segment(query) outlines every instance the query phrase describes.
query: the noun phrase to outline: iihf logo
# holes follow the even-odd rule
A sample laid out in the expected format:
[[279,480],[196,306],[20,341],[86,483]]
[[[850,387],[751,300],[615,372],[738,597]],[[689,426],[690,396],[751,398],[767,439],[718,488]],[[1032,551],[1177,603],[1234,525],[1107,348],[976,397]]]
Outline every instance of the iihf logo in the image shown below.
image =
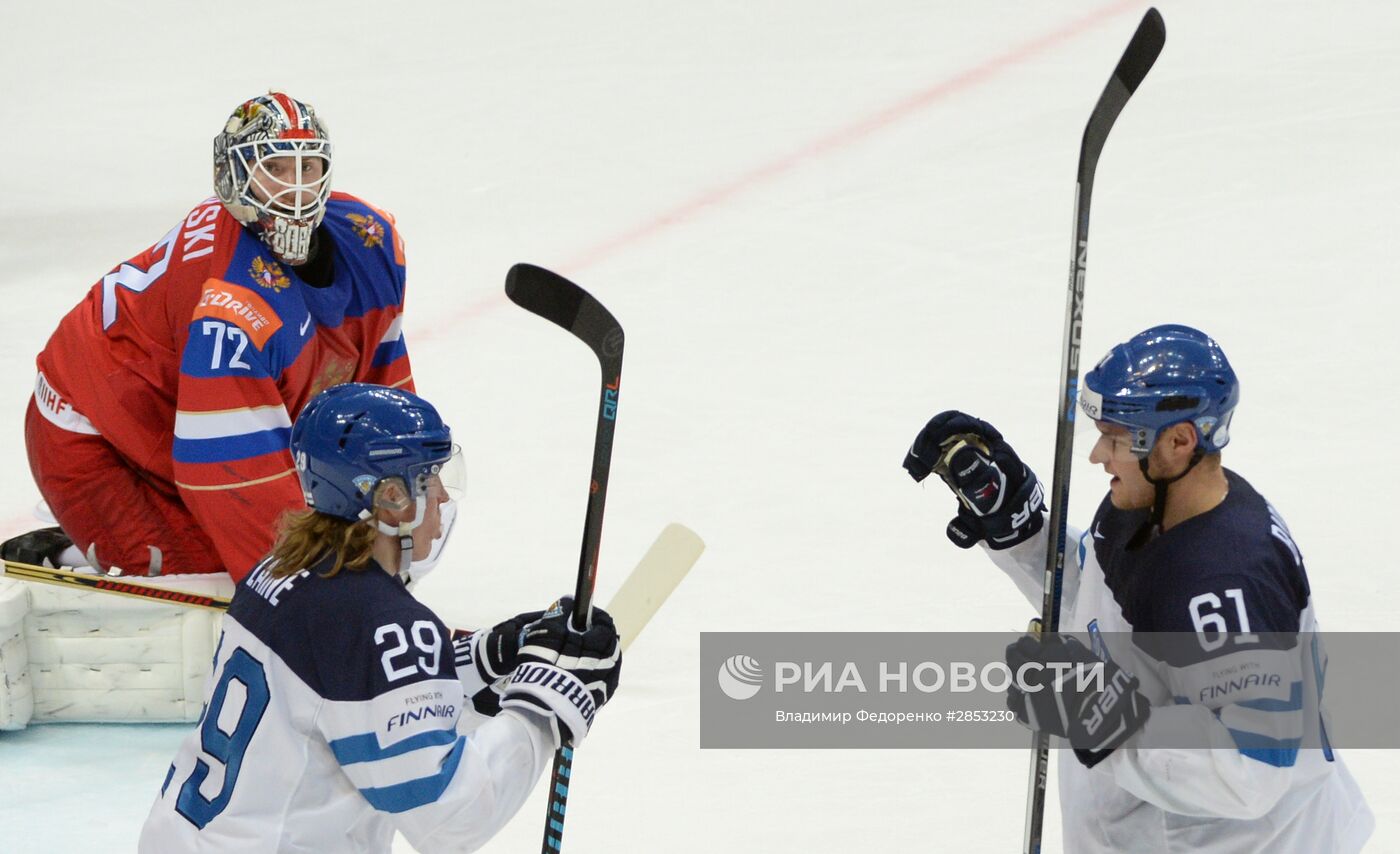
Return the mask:
[[761,689],[763,674],[762,664],[748,655],[734,655],[724,661],[717,674],[719,686],[728,697],[735,700],[745,700],[754,696]]

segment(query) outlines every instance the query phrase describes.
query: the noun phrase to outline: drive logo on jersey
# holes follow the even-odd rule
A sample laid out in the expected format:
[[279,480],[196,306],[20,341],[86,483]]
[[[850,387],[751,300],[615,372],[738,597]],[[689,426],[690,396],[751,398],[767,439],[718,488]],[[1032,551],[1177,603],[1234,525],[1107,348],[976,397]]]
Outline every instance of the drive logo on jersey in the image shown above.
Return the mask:
[[210,318],[224,320],[237,326],[250,336],[260,350],[267,341],[282,325],[282,321],[267,303],[257,294],[243,287],[212,278],[206,281],[202,296],[194,310],[193,319]]
[[365,248],[373,248],[381,245],[385,234],[384,226],[371,216],[352,213],[348,213],[346,218],[351,221],[356,233],[364,243]]
[[718,683],[722,691],[730,698],[736,700],[746,700],[757,694],[761,687],[763,676],[762,664],[750,656],[739,654],[730,657],[723,662],[717,674]]
[[279,292],[290,285],[290,281],[278,263],[274,261],[266,261],[261,257],[255,257],[250,268],[250,273],[255,282],[262,287],[271,289],[275,292]]

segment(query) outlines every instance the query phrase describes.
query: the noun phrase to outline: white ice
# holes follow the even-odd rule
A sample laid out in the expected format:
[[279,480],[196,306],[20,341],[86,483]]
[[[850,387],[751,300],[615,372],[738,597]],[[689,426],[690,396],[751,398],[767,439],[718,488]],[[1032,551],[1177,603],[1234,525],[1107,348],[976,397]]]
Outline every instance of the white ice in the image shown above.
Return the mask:
[[[912,436],[934,411],[958,406],[992,420],[1045,477],[1052,450],[1076,149],[1089,110],[1146,5],[1138,2],[937,2],[493,3],[101,4],[89,3],[6,3],[1,11],[0,371],[9,405],[0,413],[1,535],[30,527],[35,500],[20,429],[35,356],[59,319],[101,274],[154,241],[209,191],[209,141],[233,105],[273,85],[313,103],[328,120],[337,146],[336,184],[397,214],[411,259],[407,334],[419,389],[443,408],[467,450],[471,486],[451,556],[421,593],[450,623],[477,624],[544,603],[573,585],[588,474],[597,368],[580,344],[500,297],[505,269],[520,260],[556,267],[596,293],[626,325],[628,347],[598,590],[604,603],[659,529],[677,519],[703,534],[710,549],[628,656],[623,688],[576,759],[566,851],[1013,851],[1020,845],[1027,751],[699,751],[697,649],[700,631],[1017,629],[1031,610],[979,553],[955,550],[941,533],[953,503],[941,486],[915,487],[898,465]],[[1397,600],[1389,538],[1399,465],[1390,442],[1400,418],[1396,234],[1400,234],[1400,6],[1377,2],[1164,2],[1167,49],[1112,133],[1098,173],[1084,331],[1088,358],[1154,322],[1190,322],[1218,337],[1243,379],[1244,393],[1227,458],[1285,514],[1304,552],[1325,629],[1388,630]],[[0,850],[25,852],[130,850],[183,727],[49,726],[0,735]],[[1400,851],[1397,753],[1352,750],[1346,756],[1379,818],[1372,851]],[[544,785],[487,851],[532,851],[541,837]],[[1086,521],[1106,484],[1082,459],[1074,473],[1073,520]],[[1060,851],[1056,802],[1050,802],[1047,850]]]

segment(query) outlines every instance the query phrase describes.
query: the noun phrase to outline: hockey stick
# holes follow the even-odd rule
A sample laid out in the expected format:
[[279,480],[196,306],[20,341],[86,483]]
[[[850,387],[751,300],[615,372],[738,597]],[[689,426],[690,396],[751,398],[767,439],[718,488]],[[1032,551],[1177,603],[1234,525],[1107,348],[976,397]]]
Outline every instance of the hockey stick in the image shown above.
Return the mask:
[[[505,288],[508,297],[519,306],[564,328],[591,348],[601,366],[601,386],[589,493],[575,591],[572,627],[580,632],[587,628],[596,578],[596,570],[618,402],[624,340],[622,327],[603,305],[577,285],[552,272],[527,264],[517,264],[508,272]],[[552,854],[560,850],[571,774],[572,747],[563,745],[554,758],[542,852]]]
[[135,598],[160,600],[173,604],[221,611],[227,610],[230,600],[223,597],[190,592],[127,580],[119,576],[78,572],[68,569],[59,569],[5,561],[3,577],[8,577],[61,586],[78,587]]
[[[1050,519],[1040,629],[1047,632],[1058,632],[1067,532],[1066,527],[1079,366],[1080,347],[1091,196],[1097,163],[1113,124],[1160,54],[1166,40],[1163,18],[1154,7],[1145,14],[1091,114],[1082,137],[1077,176],[1077,190],[1062,355]],[[1024,854],[1040,854],[1049,759],[1049,736],[1039,731],[1034,735],[1023,849]]]

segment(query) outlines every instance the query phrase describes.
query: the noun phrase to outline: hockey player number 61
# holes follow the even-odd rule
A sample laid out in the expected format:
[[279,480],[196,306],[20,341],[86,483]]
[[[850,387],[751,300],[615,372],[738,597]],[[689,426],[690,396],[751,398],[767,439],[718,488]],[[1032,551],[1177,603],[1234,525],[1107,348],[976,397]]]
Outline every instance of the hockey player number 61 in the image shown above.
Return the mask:
[[[244,755],[269,703],[270,695],[263,665],[239,646],[231,654],[205,710],[200,729],[202,752],[224,765],[222,786],[215,798],[206,798],[200,791],[200,787],[209,775],[210,767],[203,758],[197,759],[194,770],[182,785],[176,803],[176,810],[198,828],[202,829],[228,806],[238,777]],[[224,733],[218,725],[231,683],[236,680],[243,688],[244,698],[242,708],[231,733]]]
[[[1224,604],[1215,593],[1203,593],[1191,599],[1188,606],[1199,641],[1203,649],[1208,652],[1218,649],[1225,644],[1230,630],[1224,615],[1220,612]],[[1226,597],[1234,601],[1238,624],[1237,633],[1234,637],[1234,644],[1258,643],[1258,636],[1251,634],[1242,591],[1239,587],[1225,590]],[[1211,611],[1202,611],[1205,606],[1211,607]],[[1208,636],[1207,632],[1214,632],[1214,637]]]

